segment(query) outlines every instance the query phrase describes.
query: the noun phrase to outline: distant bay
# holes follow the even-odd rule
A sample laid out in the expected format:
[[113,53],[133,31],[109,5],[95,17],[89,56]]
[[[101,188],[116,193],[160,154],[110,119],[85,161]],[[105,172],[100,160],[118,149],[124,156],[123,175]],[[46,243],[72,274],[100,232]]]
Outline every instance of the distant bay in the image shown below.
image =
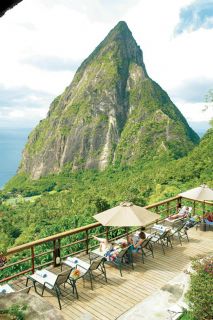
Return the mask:
[[27,140],[28,136],[32,129],[33,128],[0,128],[0,188],[2,188],[7,181],[13,176],[15,175],[18,168],[24,146]]

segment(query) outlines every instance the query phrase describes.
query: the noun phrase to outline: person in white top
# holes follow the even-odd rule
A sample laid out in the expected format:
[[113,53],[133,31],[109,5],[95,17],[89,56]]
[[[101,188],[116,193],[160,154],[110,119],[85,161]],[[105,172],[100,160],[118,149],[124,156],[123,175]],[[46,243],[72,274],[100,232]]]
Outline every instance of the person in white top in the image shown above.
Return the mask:
[[119,253],[122,249],[118,244],[114,243],[109,243],[107,239],[103,238],[98,238],[100,237],[93,236],[94,239],[98,241],[99,241],[100,245],[99,250],[104,253],[105,258],[109,261],[114,261]]
[[178,213],[179,214],[171,215],[167,218],[170,220],[173,220],[179,218],[184,218],[188,216],[189,212],[189,207],[184,207],[180,209]]
[[100,245],[100,251],[106,251],[111,249],[112,245],[112,244],[108,242],[108,240],[104,238],[100,238],[95,236],[93,236],[94,239],[98,241],[99,241]]

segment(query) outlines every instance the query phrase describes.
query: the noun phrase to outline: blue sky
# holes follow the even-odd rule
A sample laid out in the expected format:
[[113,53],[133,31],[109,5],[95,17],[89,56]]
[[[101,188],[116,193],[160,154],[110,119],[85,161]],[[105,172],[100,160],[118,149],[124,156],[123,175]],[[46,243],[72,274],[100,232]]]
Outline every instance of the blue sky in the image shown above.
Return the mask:
[[213,27],[213,1],[211,0],[197,0],[182,8],[180,12],[180,20],[175,30],[176,34],[181,34],[182,32],[189,31],[195,31],[201,28],[208,29],[212,29]]
[[0,127],[33,127],[46,115],[51,101],[69,85],[79,64],[87,57],[114,26],[121,20],[125,20],[129,26],[137,42],[143,51],[144,60],[149,76],[165,89],[172,99],[190,123],[196,123],[196,129],[199,125],[204,126],[212,116],[212,109],[202,112],[204,105],[204,97],[208,90],[213,88],[213,66],[212,62],[213,50],[211,43],[213,36],[213,1],[165,0],[56,0],[24,0],[12,10],[8,11],[0,20],[0,36],[1,40],[0,63]]

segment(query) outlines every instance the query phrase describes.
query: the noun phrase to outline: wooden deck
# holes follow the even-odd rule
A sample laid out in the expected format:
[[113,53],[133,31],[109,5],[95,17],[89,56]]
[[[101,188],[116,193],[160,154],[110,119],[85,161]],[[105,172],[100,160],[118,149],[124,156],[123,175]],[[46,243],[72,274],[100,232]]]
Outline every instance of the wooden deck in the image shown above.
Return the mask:
[[[105,320],[116,319],[121,315],[163,286],[180,272],[185,269],[193,257],[202,256],[212,252],[213,244],[213,231],[203,232],[194,228],[188,231],[190,242],[184,241],[182,246],[176,241],[174,241],[174,248],[166,248],[166,255],[164,256],[160,246],[155,246],[154,250],[155,258],[149,257],[145,259],[144,265],[139,254],[134,256],[134,262],[135,270],[126,267],[123,271],[123,277],[120,277],[119,271],[115,267],[106,265],[108,284],[104,281],[94,281],[94,290],[90,290],[90,283],[87,281],[84,289],[82,281],[77,282],[79,297],[79,301],[70,294],[70,287],[68,284],[62,293],[68,296],[62,298],[62,308],[61,313],[65,319],[96,319]],[[52,304],[58,309],[57,297],[52,296],[49,292],[45,292],[44,298]],[[30,294],[35,294],[34,289],[31,289]],[[60,272],[60,270],[54,269],[53,272]],[[82,259],[87,260],[86,255]]]

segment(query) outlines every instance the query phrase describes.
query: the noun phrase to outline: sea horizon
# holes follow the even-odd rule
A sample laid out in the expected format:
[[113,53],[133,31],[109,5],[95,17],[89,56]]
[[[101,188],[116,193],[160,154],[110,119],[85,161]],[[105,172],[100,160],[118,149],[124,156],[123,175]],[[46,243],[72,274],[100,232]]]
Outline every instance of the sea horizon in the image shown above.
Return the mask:
[[2,189],[6,182],[10,180],[16,173],[21,159],[23,149],[26,142],[29,134],[32,130],[32,128],[20,128],[0,127],[0,184],[0,189]]
[[[33,129],[33,127],[28,128],[16,127],[18,128],[10,127],[0,127],[0,186],[1,190],[4,186],[16,173],[21,160],[22,152],[27,141],[28,136]],[[192,128],[201,138],[210,127],[209,123],[204,122],[196,123],[188,122]]]

